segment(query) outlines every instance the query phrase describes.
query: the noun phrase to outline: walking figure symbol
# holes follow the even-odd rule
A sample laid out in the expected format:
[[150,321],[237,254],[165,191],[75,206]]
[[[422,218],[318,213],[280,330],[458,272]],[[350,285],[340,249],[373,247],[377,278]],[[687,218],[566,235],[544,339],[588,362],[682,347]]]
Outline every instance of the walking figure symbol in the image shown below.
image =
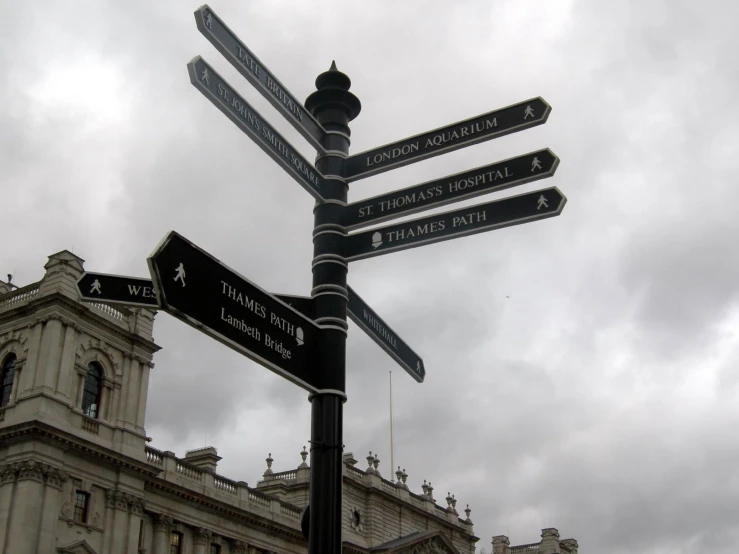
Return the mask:
[[531,172],[535,171],[537,169],[542,169],[541,163],[538,157],[534,157],[533,161],[532,162]]
[[208,29],[212,29],[212,13],[208,12],[205,17],[205,25]]
[[179,279],[180,280],[183,288],[187,285],[185,285],[185,271],[182,261],[176,269],[176,277],[175,275],[174,280],[176,283]]
[[90,294],[94,293],[92,292],[98,292],[96,293],[101,294],[101,285],[98,279],[95,279],[90,290]]
[[204,68],[201,74],[201,81],[205,81],[208,86],[209,84],[209,73],[207,68]]
[[547,208],[549,207],[547,200],[544,195],[540,195],[539,200],[538,198],[537,210],[540,210],[542,207]]
[[528,119],[529,117],[534,118],[535,116],[533,108],[529,105],[527,105],[524,115],[524,120]]

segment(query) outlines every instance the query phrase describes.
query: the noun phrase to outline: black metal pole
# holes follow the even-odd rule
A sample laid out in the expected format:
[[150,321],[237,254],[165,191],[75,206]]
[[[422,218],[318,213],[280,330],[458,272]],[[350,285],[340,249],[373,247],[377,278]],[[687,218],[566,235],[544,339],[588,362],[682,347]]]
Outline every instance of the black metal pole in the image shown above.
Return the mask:
[[326,202],[317,203],[314,209],[314,233],[313,286],[311,294],[315,304],[316,322],[326,327],[322,335],[317,369],[321,376],[321,390],[310,396],[312,412],[311,427],[309,523],[308,554],[342,554],[342,527],[341,522],[342,500],[343,404],[346,400],[346,351],[347,265],[341,257],[341,206],[346,204],[348,187],[344,176],[344,160],[348,153],[350,141],[349,121],[356,117],[361,109],[360,101],[348,91],[352,81],[332,64],[330,70],[319,75],[316,80],[316,91],[307,98],[305,105],[327,131],[324,145],[328,153],[316,158],[316,167],[324,177],[320,192]]

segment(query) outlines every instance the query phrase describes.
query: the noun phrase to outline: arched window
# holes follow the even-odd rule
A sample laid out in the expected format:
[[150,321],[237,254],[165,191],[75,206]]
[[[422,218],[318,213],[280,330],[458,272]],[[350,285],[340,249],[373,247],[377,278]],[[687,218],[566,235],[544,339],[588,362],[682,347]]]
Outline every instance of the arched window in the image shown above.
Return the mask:
[[15,363],[17,358],[15,354],[8,354],[3,362],[1,371],[0,372],[0,407],[4,407],[9,403],[11,396],[15,373]]
[[88,365],[87,374],[85,378],[82,405],[82,410],[85,415],[91,418],[98,418],[99,414],[100,400],[102,388],[102,371],[98,363],[93,362]]

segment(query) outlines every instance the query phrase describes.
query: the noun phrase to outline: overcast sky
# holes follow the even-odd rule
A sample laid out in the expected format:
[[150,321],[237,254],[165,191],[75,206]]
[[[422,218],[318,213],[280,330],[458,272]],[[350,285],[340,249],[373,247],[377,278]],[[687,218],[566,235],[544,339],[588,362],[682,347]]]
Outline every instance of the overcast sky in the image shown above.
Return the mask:
[[[218,0],[210,6],[300,100],[313,91],[315,78],[335,60],[364,106],[351,128],[354,153],[540,95],[554,108],[547,124],[356,182],[349,187],[352,201],[548,147],[562,159],[555,177],[457,205],[453,208],[556,185],[569,199],[561,217],[351,263],[348,282],[426,362],[427,382],[418,385],[357,327],[349,325],[344,441],[365,469],[368,450],[379,453],[381,473],[390,478],[389,371],[393,379],[396,464],[406,469],[412,491],[430,479],[439,504],[450,490],[463,508],[469,503],[480,547],[489,552],[492,535],[509,534],[513,545],[537,541],[543,527],[555,527],[589,553],[730,553],[739,545],[739,300],[737,153],[739,144],[736,2],[519,0],[393,1]],[[298,295],[310,294],[313,199],[190,84],[185,63],[200,54],[309,159],[315,156],[308,144],[196,30],[193,3],[167,1],[4,2],[0,24],[0,215],[5,229],[0,268],[22,285],[41,279],[47,255],[66,248],[85,259],[89,271],[148,277],[146,258],[168,230],[176,230],[267,290]],[[154,338],[162,347],[151,375],[147,429],[155,447],[177,452],[213,444],[223,458],[218,473],[256,485],[271,451],[276,472],[296,468],[310,432],[308,393],[164,313],[158,315]]]

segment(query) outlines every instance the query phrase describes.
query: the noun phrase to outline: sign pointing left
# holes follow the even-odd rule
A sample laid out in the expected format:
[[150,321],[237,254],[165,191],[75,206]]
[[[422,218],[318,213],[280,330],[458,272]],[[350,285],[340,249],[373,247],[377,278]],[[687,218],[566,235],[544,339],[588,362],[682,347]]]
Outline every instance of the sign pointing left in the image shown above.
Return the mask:
[[87,301],[100,302],[108,304],[118,304],[154,308],[158,308],[158,301],[151,280],[132,277],[85,272],[77,282],[77,287],[82,300]]
[[232,65],[291,123],[316,150],[326,153],[323,143],[325,131],[318,121],[311,114],[285,87],[228,27],[213,11],[208,5],[203,5],[195,11],[196,24],[199,30]]
[[313,321],[243,277],[177,233],[172,230],[147,260],[160,300],[161,309],[303,388],[314,392],[322,388],[323,377],[318,370],[318,351],[321,328]]
[[199,55],[188,63],[188,70],[192,84],[221,111],[229,118],[305,189],[320,202],[325,201],[320,192],[324,177],[281,135],[208,64]]

